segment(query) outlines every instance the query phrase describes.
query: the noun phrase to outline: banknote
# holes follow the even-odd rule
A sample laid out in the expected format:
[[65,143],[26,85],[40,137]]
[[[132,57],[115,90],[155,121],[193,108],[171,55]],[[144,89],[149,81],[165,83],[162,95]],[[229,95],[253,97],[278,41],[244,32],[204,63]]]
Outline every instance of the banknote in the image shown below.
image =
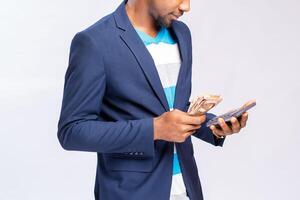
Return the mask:
[[195,98],[191,102],[187,113],[191,114],[192,115],[200,115],[204,114],[214,107],[222,101],[222,97],[219,95],[215,95],[205,94],[207,95],[202,95]]

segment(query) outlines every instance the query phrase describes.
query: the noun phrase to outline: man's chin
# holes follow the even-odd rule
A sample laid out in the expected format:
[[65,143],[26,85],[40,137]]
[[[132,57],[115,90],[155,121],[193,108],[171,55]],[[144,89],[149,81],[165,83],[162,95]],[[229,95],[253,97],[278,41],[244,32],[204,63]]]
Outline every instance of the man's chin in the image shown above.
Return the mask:
[[159,19],[158,24],[159,26],[169,28],[171,27],[173,22],[177,20],[175,20],[171,19],[173,20],[168,20],[160,21]]

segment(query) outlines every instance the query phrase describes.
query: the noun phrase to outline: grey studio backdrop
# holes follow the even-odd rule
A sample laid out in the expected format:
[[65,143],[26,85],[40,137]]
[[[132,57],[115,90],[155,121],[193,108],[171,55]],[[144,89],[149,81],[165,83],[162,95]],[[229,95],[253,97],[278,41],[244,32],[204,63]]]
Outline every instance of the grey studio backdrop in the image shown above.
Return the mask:
[[[221,94],[225,100],[212,111],[219,114],[240,105],[247,100],[255,98],[258,104],[250,113],[248,127],[239,134],[227,138],[223,148],[212,146],[200,140],[193,138],[196,159],[206,200],[299,200],[300,176],[299,136],[300,68],[300,0],[294,0],[211,0],[203,1],[191,0],[191,12],[181,18],[191,29],[193,40],[193,78],[192,97],[206,93],[214,93]],[[62,97],[64,77],[68,61],[70,43],[75,33],[83,29],[114,10],[121,1],[96,0],[82,1],[35,0],[19,1],[15,0],[5,1],[1,0],[0,13],[0,70],[1,137],[0,142],[0,200],[81,200],[93,199],[93,191],[96,167],[96,153],[63,151],[57,140],[56,132]]]

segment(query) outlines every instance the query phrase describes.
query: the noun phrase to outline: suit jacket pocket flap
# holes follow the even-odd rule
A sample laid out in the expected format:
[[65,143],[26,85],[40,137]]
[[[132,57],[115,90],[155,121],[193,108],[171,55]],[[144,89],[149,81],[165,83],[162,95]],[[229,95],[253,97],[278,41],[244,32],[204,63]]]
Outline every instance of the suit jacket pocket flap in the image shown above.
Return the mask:
[[105,155],[105,164],[107,168],[107,169],[111,170],[120,171],[127,171],[146,172],[151,172],[153,167],[153,158],[148,157],[144,157],[140,155],[133,155],[125,153],[112,153],[114,154],[109,154]]

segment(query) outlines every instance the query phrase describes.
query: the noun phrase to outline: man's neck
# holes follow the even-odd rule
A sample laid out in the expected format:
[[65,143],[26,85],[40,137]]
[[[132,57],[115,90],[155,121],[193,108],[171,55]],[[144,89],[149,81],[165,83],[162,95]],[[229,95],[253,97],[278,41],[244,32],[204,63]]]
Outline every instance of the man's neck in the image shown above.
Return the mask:
[[156,23],[149,10],[150,10],[149,6],[146,2],[148,1],[130,0],[128,0],[126,4],[126,11],[129,18],[133,26],[153,37],[155,37],[159,31],[159,27]]

